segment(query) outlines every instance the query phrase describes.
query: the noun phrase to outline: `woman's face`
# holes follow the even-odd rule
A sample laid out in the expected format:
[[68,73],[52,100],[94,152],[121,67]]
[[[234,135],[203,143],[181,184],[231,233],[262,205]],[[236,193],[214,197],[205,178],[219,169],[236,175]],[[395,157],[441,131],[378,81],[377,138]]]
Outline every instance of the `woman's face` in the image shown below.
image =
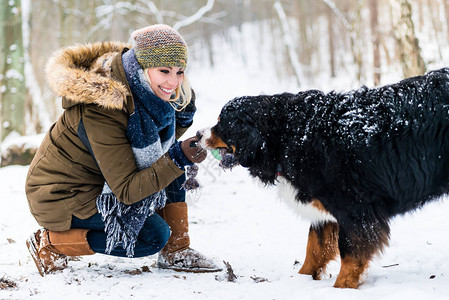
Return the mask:
[[168,101],[173,93],[174,93],[176,88],[182,84],[184,77],[184,69],[177,67],[156,67],[147,69],[148,75],[150,79],[150,85],[154,93],[160,98],[165,101]]

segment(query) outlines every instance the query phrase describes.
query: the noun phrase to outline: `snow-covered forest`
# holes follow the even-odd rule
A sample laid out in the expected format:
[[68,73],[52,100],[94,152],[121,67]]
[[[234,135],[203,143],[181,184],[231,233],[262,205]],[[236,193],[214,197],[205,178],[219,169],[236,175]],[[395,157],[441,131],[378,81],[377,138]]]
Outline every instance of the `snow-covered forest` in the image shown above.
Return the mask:
[[273,80],[292,81],[298,89],[310,87],[319,88],[328,88],[328,84],[344,78],[345,87],[363,84],[376,85],[389,82],[395,78],[412,76],[443,65],[448,55],[449,25],[449,5],[447,0],[271,0],[217,0],[159,1],[137,0],[130,1],[102,0],[85,1],[67,0],[1,0],[0,57],[2,140],[13,131],[25,135],[43,132],[58,116],[61,109],[57,98],[50,92],[43,75],[45,65],[51,53],[62,47],[79,43],[113,40],[128,41],[130,32],[149,24],[164,23],[171,25],[183,35],[187,42],[192,63],[188,71],[218,67],[224,56],[217,50],[227,46],[229,55],[244,68],[251,68],[253,63],[272,76]]
[[226,271],[215,274],[188,274],[160,270],[155,267],[156,257],[125,259],[96,255],[74,259],[67,270],[41,278],[25,246],[25,239],[39,227],[29,212],[24,190],[28,158],[11,160],[11,152],[32,156],[44,133],[61,113],[60,100],[51,93],[45,81],[43,69],[51,53],[59,48],[78,43],[113,40],[128,41],[132,30],[156,23],[166,23],[179,30],[189,46],[189,62],[187,73],[196,92],[198,109],[193,126],[186,135],[193,134],[199,129],[213,125],[222,106],[236,96],[290,92],[313,88],[324,90],[348,90],[362,85],[373,86],[382,85],[449,65],[449,0],[185,0],[181,1],[147,0],[120,1],[116,0],[0,0],[0,102],[2,167],[0,171],[0,299],[141,299],[145,298],[168,299],[301,299],[331,298],[336,299],[445,299],[449,296],[448,229],[449,201],[444,199],[427,206],[422,210],[393,220],[390,245],[382,256],[373,261],[365,277],[365,284],[355,291],[332,289],[340,264],[333,262],[322,282],[297,274],[304,259],[309,224],[295,215],[277,198],[276,189],[261,186],[242,168],[224,172],[211,155],[200,166],[199,179],[202,185],[201,191],[189,197],[192,246],[221,262],[228,261],[237,277],[232,283]]

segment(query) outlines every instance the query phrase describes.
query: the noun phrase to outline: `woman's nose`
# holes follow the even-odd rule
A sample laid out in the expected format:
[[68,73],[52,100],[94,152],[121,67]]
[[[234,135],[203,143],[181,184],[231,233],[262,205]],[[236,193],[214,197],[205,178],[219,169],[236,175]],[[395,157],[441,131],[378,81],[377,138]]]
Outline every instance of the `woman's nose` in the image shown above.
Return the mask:
[[168,83],[172,86],[177,87],[179,84],[179,80],[177,76],[176,77],[176,73],[175,75],[169,77],[171,78],[168,79]]

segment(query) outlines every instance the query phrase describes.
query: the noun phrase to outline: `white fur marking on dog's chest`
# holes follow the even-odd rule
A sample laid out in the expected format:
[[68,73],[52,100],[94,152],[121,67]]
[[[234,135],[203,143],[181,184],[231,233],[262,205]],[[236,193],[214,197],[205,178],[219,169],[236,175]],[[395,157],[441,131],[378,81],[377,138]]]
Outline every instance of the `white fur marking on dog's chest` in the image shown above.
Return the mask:
[[318,209],[310,203],[305,204],[301,202],[296,199],[297,191],[284,177],[280,176],[278,178],[279,183],[278,186],[279,189],[278,192],[279,197],[294,211],[299,215],[306,219],[312,223],[321,223],[330,221],[333,222],[337,222],[334,216],[327,212]]

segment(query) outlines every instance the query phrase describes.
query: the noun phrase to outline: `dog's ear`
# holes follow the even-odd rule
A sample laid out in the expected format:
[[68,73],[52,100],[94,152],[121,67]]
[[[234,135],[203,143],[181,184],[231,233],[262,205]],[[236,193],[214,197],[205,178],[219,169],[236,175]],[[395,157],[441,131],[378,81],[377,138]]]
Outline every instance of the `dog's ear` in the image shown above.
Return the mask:
[[245,144],[236,145],[236,156],[239,164],[249,169],[251,175],[258,178],[263,182],[267,184],[269,183],[274,184],[276,177],[278,162],[276,152],[276,146],[272,145],[268,145],[261,132],[255,127],[248,127],[248,130],[244,131],[246,138],[239,140],[240,142],[244,141]]
[[246,137],[237,141],[241,143],[236,145],[236,155],[238,158],[238,163],[244,167],[249,167],[253,166],[256,162],[262,158],[262,153],[266,143],[260,131],[255,127],[252,126],[244,128],[246,129],[241,133]]

